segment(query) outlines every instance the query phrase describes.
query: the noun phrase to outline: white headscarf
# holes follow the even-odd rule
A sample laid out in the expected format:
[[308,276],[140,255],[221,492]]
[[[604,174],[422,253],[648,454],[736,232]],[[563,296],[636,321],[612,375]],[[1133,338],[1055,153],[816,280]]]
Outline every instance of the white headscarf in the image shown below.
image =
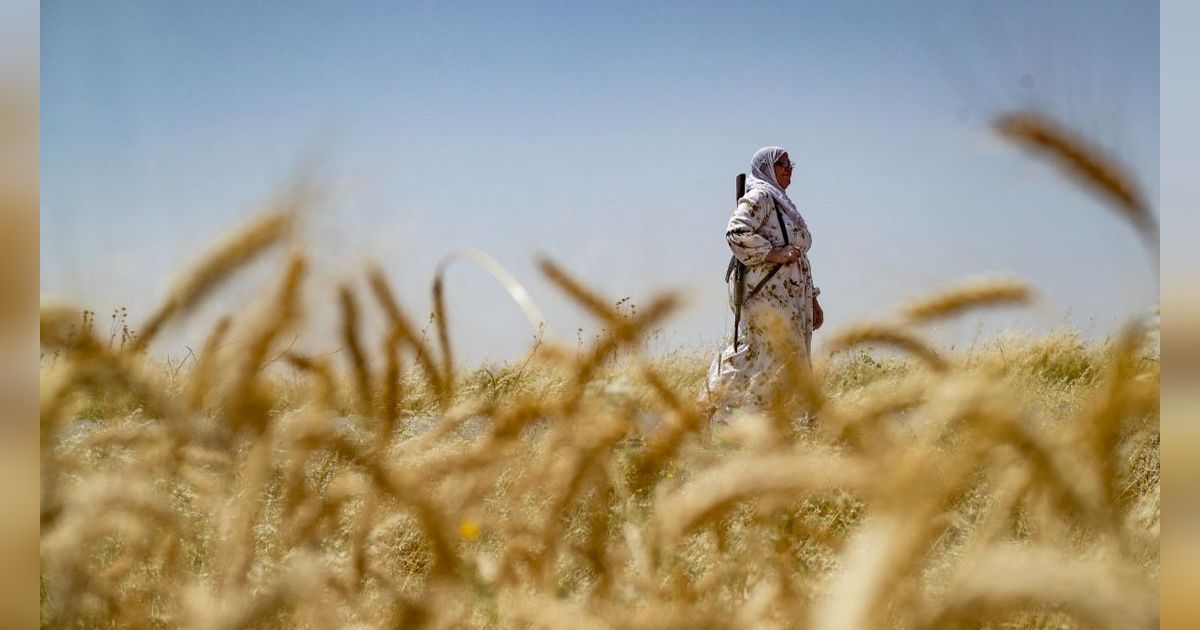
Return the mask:
[[788,209],[792,215],[800,216],[795,205],[777,181],[774,173],[773,166],[778,159],[786,152],[783,148],[775,146],[770,146],[759,149],[753,156],[751,166],[751,174],[747,179],[746,186],[747,192],[757,189],[762,189],[769,193],[774,199]]

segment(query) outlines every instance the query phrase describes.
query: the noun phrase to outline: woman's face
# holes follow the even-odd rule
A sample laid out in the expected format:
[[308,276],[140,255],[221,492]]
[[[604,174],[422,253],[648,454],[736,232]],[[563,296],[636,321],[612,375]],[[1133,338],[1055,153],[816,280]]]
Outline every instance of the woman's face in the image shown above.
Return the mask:
[[787,189],[791,182],[792,176],[792,165],[788,153],[784,152],[773,165],[776,180],[782,189]]

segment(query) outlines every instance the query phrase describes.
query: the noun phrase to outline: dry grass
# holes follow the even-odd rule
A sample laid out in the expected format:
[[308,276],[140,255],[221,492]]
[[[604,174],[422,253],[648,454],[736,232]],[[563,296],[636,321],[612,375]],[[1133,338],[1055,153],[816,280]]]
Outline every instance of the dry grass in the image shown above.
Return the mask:
[[[191,369],[158,363],[137,344],[107,345],[60,305],[43,309],[42,432],[42,615],[44,627],[491,627],[1142,628],[1157,627],[1158,523],[1158,352],[1154,337],[1135,324],[1113,341],[1092,345],[1067,332],[1036,338],[1008,338],[965,352],[934,351],[916,328],[925,320],[1029,299],[1023,286],[1009,281],[959,286],[899,308],[896,319],[843,329],[811,371],[787,361],[766,417],[749,415],[712,432],[695,400],[709,357],[702,353],[650,357],[642,350],[646,336],[677,304],[669,295],[627,312],[549,260],[541,265],[549,278],[604,323],[607,333],[579,350],[539,341],[521,362],[455,373],[444,309],[438,306],[438,353],[413,326],[378,269],[368,275],[374,301],[362,301],[347,287],[334,296],[343,314],[339,361],[289,352],[273,363],[288,336],[304,332],[305,261],[294,257],[261,305],[220,321]],[[276,238],[233,238],[214,261],[203,261],[150,322],[181,318],[233,267]],[[379,309],[389,330],[377,344],[366,342],[360,322],[370,308]],[[904,353],[879,355],[876,345],[898,346]]]

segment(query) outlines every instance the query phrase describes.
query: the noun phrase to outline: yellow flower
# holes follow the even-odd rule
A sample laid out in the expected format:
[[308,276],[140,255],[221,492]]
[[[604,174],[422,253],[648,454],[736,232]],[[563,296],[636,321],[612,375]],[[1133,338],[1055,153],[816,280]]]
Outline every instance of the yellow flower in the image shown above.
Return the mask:
[[479,525],[474,520],[463,520],[458,527],[458,533],[463,540],[473,541],[478,539],[481,531]]

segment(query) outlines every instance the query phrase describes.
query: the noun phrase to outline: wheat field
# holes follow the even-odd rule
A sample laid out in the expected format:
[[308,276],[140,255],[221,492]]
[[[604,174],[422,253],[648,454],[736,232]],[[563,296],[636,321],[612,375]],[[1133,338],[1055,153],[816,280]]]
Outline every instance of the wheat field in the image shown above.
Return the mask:
[[[668,292],[635,306],[612,300],[548,259],[540,263],[546,278],[598,319],[605,332],[591,343],[566,348],[540,338],[519,362],[464,371],[454,368],[451,331],[436,283],[432,331],[421,331],[379,269],[349,280],[330,299],[341,311],[339,354],[302,354],[286,341],[307,331],[302,303],[310,270],[303,253],[293,253],[262,301],[221,319],[190,364],[167,364],[146,350],[161,331],[185,318],[263,251],[293,244],[301,196],[285,199],[219,243],[182,275],[159,309],[132,327],[116,312],[108,329],[76,305],[43,304],[41,330],[41,612],[43,627],[806,628],[1150,628],[1158,626],[1159,521],[1159,354],[1156,321],[1134,321],[1107,341],[1091,342],[1069,330],[1041,336],[1011,335],[952,352],[928,342],[928,325],[996,306],[1023,308],[1039,298],[1015,278],[973,279],[897,306],[893,312],[830,332],[811,369],[793,352],[780,357],[769,408],[713,426],[696,400],[710,357],[704,352],[647,353],[644,340],[680,306]],[[1134,185],[1115,163],[1045,118],[1021,112],[996,123],[1001,136],[1038,152],[1127,217],[1152,250],[1158,229]],[[368,310],[387,321],[384,335],[367,335]]]

